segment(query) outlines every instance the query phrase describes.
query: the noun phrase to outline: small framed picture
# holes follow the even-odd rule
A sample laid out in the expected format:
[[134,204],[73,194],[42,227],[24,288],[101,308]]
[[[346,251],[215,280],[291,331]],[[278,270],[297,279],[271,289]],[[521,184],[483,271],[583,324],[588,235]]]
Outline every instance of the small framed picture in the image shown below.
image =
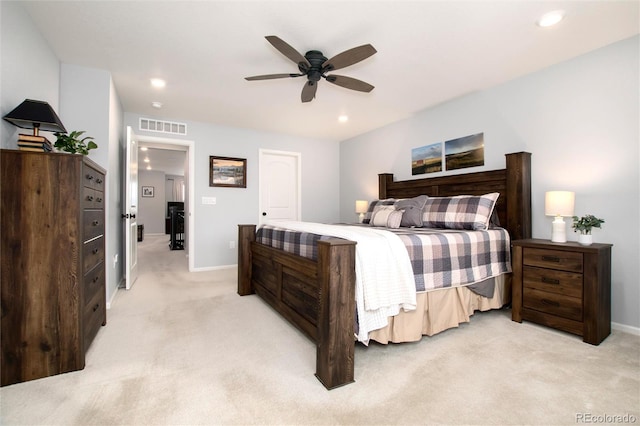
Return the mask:
[[142,186],[142,197],[154,197],[154,187],[152,186]]
[[226,157],[210,156],[210,177],[209,186],[216,187],[227,187],[246,188],[246,159]]

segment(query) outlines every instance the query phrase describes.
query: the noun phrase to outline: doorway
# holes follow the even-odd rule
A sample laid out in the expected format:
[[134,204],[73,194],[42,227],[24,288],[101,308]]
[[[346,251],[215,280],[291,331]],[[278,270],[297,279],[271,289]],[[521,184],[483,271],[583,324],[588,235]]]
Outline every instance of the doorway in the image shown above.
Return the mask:
[[[188,265],[189,271],[193,271],[194,267],[194,240],[193,235],[195,235],[194,221],[195,192],[192,178],[195,168],[195,158],[194,142],[186,140],[146,136],[138,136],[139,146],[161,151],[166,155],[172,151],[179,152],[184,152],[185,156],[184,167],[184,186],[185,190],[184,203],[184,247],[188,260]],[[139,160],[139,170],[145,170],[144,155],[142,151]],[[165,193],[165,186],[157,189],[164,195]],[[163,211],[167,208],[164,204]]]

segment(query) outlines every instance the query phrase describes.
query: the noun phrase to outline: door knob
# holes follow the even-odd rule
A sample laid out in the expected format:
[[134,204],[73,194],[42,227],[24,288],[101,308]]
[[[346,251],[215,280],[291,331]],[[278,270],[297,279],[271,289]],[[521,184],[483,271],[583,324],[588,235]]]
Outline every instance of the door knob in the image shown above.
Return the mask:
[[122,214],[121,217],[125,219],[128,219],[129,218],[129,214]]
[[266,216],[267,214],[268,213],[264,212],[263,211],[262,216]]

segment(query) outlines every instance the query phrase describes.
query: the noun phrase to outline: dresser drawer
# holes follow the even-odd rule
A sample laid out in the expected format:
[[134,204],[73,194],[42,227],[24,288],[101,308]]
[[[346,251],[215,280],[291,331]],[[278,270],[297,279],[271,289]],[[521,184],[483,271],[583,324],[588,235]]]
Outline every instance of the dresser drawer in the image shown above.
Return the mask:
[[83,245],[83,274],[85,274],[92,269],[98,264],[104,261],[105,256],[104,243],[104,237],[99,237]]
[[84,240],[87,241],[104,234],[105,225],[104,220],[104,211],[100,210],[94,211],[83,211],[84,219],[83,228],[84,236]]
[[105,267],[102,263],[84,275],[83,279],[84,293],[84,306],[90,303],[90,301],[94,298],[96,293],[105,293]]
[[527,248],[523,248],[523,264],[526,265],[552,269],[577,272],[581,273],[583,270],[583,257],[582,253],[573,251],[551,250],[547,249]]
[[104,192],[104,188],[105,184],[104,182],[105,178],[104,174],[97,170],[85,165],[84,171],[83,182],[83,186],[95,189]]
[[85,306],[83,312],[84,342],[85,350],[87,349],[100,328],[106,321],[105,296],[103,292],[98,292],[93,297]]
[[104,196],[103,192],[89,187],[83,187],[82,209],[104,209]]
[[576,298],[581,299],[583,294],[583,275],[579,273],[525,266],[523,269],[523,284],[525,288],[531,288]]
[[577,321],[582,321],[583,316],[582,307],[582,298],[577,298],[569,297],[558,294],[525,287],[523,288],[523,307]]

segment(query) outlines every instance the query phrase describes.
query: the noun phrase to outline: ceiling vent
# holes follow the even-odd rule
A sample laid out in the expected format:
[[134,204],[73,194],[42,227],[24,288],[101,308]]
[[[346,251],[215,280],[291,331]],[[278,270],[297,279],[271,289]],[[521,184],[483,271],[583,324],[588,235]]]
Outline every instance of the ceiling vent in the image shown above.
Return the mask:
[[187,135],[187,123],[181,123],[165,121],[151,119],[145,118],[140,118],[139,125],[140,130],[156,132],[172,134],[179,135]]

